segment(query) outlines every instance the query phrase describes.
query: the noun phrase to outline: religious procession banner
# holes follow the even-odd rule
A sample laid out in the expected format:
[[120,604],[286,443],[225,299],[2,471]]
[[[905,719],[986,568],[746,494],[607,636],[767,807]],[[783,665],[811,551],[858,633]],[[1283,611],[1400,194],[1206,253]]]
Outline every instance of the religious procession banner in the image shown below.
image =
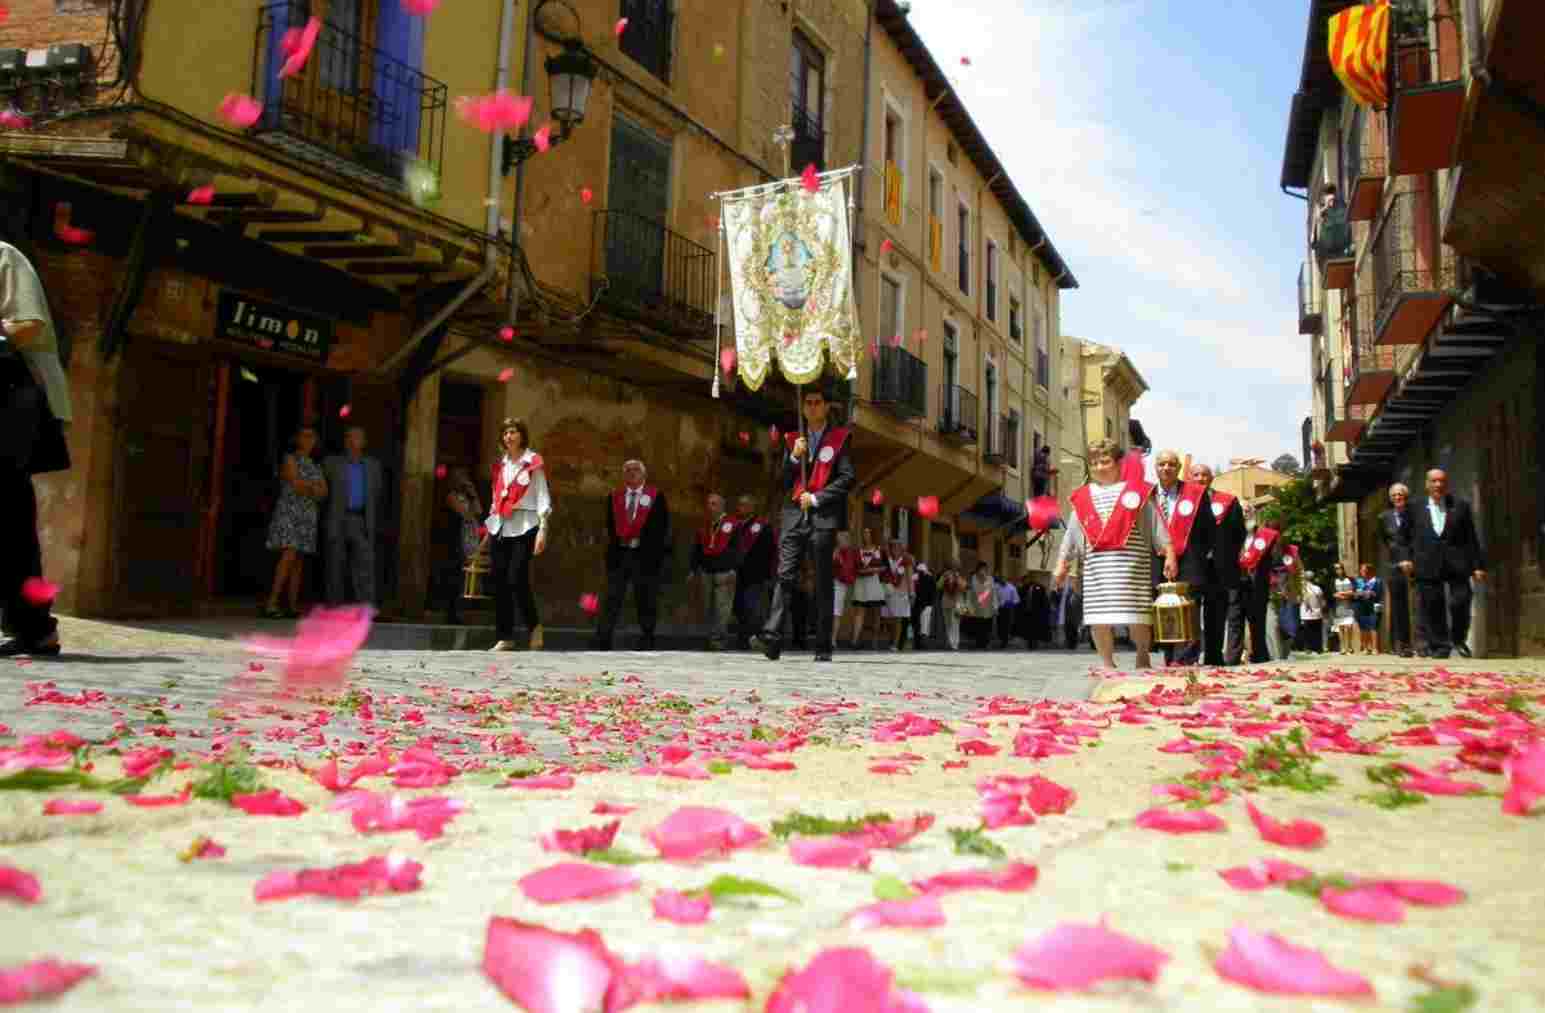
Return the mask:
[[759,390],[776,362],[787,380],[799,384],[815,382],[824,372],[823,354],[841,375],[854,375],[861,338],[854,301],[847,192],[852,174],[844,172],[785,184],[774,184],[721,195],[721,215],[731,291],[738,374],[750,390]]
[[1328,26],[1328,54],[1333,70],[1355,103],[1365,107],[1384,107],[1388,100],[1387,73],[1390,26],[1390,0],[1375,0],[1348,9],[1331,17]]

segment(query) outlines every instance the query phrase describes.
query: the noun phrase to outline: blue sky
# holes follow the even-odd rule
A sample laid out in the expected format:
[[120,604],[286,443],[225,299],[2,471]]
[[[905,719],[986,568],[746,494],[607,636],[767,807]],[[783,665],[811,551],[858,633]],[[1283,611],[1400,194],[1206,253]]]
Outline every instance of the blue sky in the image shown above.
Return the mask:
[[910,17],[1082,286],[1062,295],[1063,332],[1125,349],[1151,388],[1132,410],[1156,443],[1222,466],[1232,457],[1301,455],[1300,424],[1311,408],[1308,338],[1297,335],[1296,276],[1303,253],[1305,204],[1278,191],[1288,106],[1299,77],[1308,0],[914,0]]

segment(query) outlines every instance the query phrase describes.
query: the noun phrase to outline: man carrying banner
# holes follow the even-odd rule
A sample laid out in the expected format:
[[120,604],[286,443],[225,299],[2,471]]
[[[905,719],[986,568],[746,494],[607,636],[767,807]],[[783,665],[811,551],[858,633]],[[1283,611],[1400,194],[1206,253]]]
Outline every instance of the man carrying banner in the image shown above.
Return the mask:
[[[1176,579],[1189,585],[1190,594],[1204,595],[1211,578],[1209,557],[1213,549],[1216,527],[1211,510],[1211,499],[1205,486],[1193,482],[1181,481],[1182,459],[1175,450],[1160,451],[1155,460],[1156,473],[1159,480],[1154,499],[1165,522],[1177,558],[1178,572]],[[1185,644],[1164,644],[1163,649],[1167,664],[1195,664],[1200,660],[1201,643],[1194,642]],[[1162,574],[1155,570],[1155,587],[1162,582]]]
[[[1203,596],[1203,665],[1239,664],[1244,622],[1244,604],[1240,590],[1239,556],[1247,535],[1242,508],[1234,495],[1211,488],[1214,475],[1209,465],[1192,464],[1189,476],[1191,483],[1207,489],[1210,502],[1209,511],[1215,526],[1207,588]],[[1231,654],[1225,654],[1225,631],[1234,630],[1237,616],[1238,641],[1229,641]]]
[[646,470],[642,461],[630,460],[623,464],[624,485],[608,497],[606,508],[608,585],[605,603],[593,646],[598,650],[611,650],[614,631],[620,615],[628,586],[632,583],[641,632],[640,650],[654,649],[659,582],[669,540],[670,522],[668,507],[664,495],[656,488],[645,484]]
[[817,637],[814,661],[832,660],[834,611],[833,556],[837,532],[847,528],[848,498],[857,480],[849,452],[849,429],[829,425],[829,391],[824,385],[805,391],[801,407],[810,432],[796,439],[783,461],[782,486],[788,493],[781,515],[777,578],[768,617],[758,641],[767,659],[777,661],[781,654],[783,617],[799,577],[801,560],[808,551],[814,554]]

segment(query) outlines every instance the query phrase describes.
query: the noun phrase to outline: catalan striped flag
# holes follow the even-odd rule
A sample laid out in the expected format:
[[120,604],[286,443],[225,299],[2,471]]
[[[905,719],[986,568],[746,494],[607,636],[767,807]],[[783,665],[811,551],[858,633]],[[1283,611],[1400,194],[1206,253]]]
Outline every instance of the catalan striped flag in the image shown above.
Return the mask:
[[1390,18],[1389,0],[1371,0],[1336,14],[1329,19],[1329,58],[1335,73],[1355,102],[1366,107],[1383,107],[1388,101],[1386,74]]

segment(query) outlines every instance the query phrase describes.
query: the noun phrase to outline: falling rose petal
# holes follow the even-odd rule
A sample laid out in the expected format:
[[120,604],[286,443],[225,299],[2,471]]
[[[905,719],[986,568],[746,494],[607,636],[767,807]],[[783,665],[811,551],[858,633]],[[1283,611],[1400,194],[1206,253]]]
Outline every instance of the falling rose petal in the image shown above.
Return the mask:
[[772,426],[768,428],[770,442],[774,447],[779,443],[781,436],[780,432],[777,426]]
[[880,344],[877,338],[870,342],[870,353],[872,359],[878,359],[880,350]]
[[65,224],[55,224],[55,235],[61,241],[69,245],[80,246],[85,246],[93,242],[95,235],[94,231]]
[[545,124],[533,134],[533,141],[538,151],[544,153],[550,149],[551,145],[551,135],[552,129],[551,124]]
[[909,775],[913,772],[909,766],[903,763],[890,761],[871,764],[868,768],[869,773],[884,775]]
[[534,103],[533,97],[517,96],[505,90],[500,90],[492,94],[479,96],[462,96],[456,100],[457,116],[470,126],[487,133],[500,131],[515,132],[528,122]]
[[889,253],[893,248],[893,244],[890,238],[885,238],[882,242],[880,248],[881,254]]
[[903,344],[903,337],[899,334],[894,334],[890,340],[890,347],[895,348],[900,348]]
[[710,895],[690,895],[672,890],[660,890],[652,896],[651,903],[655,917],[680,924],[699,924],[707,921],[712,911],[712,900]]
[[1229,945],[1213,966],[1221,977],[1261,992],[1289,995],[1370,996],[1375,993],[1369,982],[1360,976],[1334,967],[1317,951],[1293,945],[1274,933],[1257,933],[1242,926],[1237,926],[1229,931]]
[[814,164],[810,163],[804,168],[800,178],[802,188],[809,194],[816,194],[820,189],[819,174]]
[[738,439],[741,445],[745,446],[749,446],[751,439],[750,433],[746,431],[740,431],[738,435]]
[[1220,831],[1226,828],[1224,821],[1213,813],[1201,810],[1193,811],[1179,811],[1160,808],[1153,808],[1140,813],[1135,821],[1137,826],[1177,834]]
[[514,369],[507,367],[500,371],[497,376],[498,381],[502,383],[507,383],[514,377]]
[[41,577],[34,576],[24,580],[21,589],[21,595],[26,602],[35,607],[41,608],[52,604],[56,598],[60,589],[59,585]]
[[131,778],[145,777],[166,761],[172,759],[174,755],[173,750],[152,746],[129,751],[120,758],[124,776]]
[[880,506],[884,503],[885,499],[883,491],[879,489],[875,489],[872,493],[870,499],[871,504],[875,506]]
[[587,592],[581,595],[579,602],[581,609],[586,613],[592,615],[596,614],[599,609],[599,600],[596,594]]
[[991,588],[983,591],[977,596],[980,604],[984,605],[988,604],[994,592]]
[[443,464],[438,464],[434,470],[434,473],[436,480],[444,480],[448,475],[448,467]]
[[250,96],[238,93],[230,93],[223,99],[217,110],[220,118],[233,127],[245,129],[255,124],[262,114],[263,107],[258,101]]
[[588,928],[575,933],[565,933],[509,918],[493,917],[487,925],[482,967],[484,973],[507,998],[529,1013],[574,1013],[604,1009],[605,997],[623,968],[622,961],[608,950],[597,932]]
[[593,201],[593,190],[589,187],[582,187],[579,192],[580,198],[583,204],[588,206]]
[[352,408],[350,404],[344,404],[339,409],[338,413],[340,418],[348,418],[352,412]]
[[413,892],[421,887],[422,864],[399,856],[375,856],[360,862],[322,869],[280,870],[263,877],[254,887],[254,899],[261,902],[311,895],[347,900],[389,892]]
[[1044,496],[1027,501],[1026,507],[1028,518],[1028,524],[1031,529],[1042,532],[1049,530],[1054,522],[1060,518],[1060,512],[1058,502],[1054,497]]
[[544,904],[559,903],[574,900],[597,899],[638,888],[639,882],[638,875],[631,869],[577,862],[562,862],[522,877],[517,884],[528,899]]
[[1323,826],[1312,821],[1304,820],[1282,822],[1264,814],[1252,802],[1246,801],[1247,812],[1263,840],[1286,847],[1301,848],[1316,848],[1324,842],[1325,834]]
[[435,10],[441,0],[401,0],[401,6],[405,13],[414,16],[427,16]]
[[1283,883],[1292,882],[1312,876],[1311,871],[1295,864],[1274,859],[1263,859],[1248,865],[1219,870],[1219,876],[1235,889],[1252,891]]
[[620,827],[620,820],[615,820],[603,825],[572,830],[557,829],[541,836],[540,843],[544,851],[558,851],[582,855],[587,852],[607,849],[611,847]]
[[867,870],[871,861],[869,849],[862,843],[839,837],[796,838],[790,845],[790,854],[795,864],[821,868],[854,868]]
[[1108,929],[1105,925],[1065,922],[1017,950],[1014,956],[1014,973],[1029,987],[1048,990],[1083,990],[1098,982],[1109,979],[1135,979],[1153,983],[1170,956],[1162,950]]
[[297,816],[307,811],[307,805],[285,795],[279,789],[270,789],[258,793],[233,795],[230,800],[232,806],[252,815]]
[[[294,638],[249,637],[244,642],[249,651],[283,658],[285,664],[280,684],[286,690],[338,688],[343,685],[354,656],[369,637],[374,610],[368,606],[360,605],[337,608],[318,608],[298,622]],[[348,405],[339,414],[346,416]]]
[[928,495],[919,497],[917,503],[917,511],[920,516],[924,518],[932,518],[937,516],[939,512],[939,501],[937,496]]
[[725,810],[706,807],[686,806],[676,810],[664,822],[648,831],[645,836],[665,859],[692,859],[725,854],[733,850],[758,844],[767,838],[765,832],[756,826]]
[[1381,923],[1400,923],[1405,919],[1404,905],[1394,894],[1380,886],[1359,886],[1344,890],[1325,888],[1319,896],[1324,908],[1339,916],[1357,920]]
[[511,343],[516,335],[513,327],[506,326],[501,328],[498,333],[500,340],[505,343]]
[[52,799],[44,804],[43,809],[44,815],[79,815],[99,813],[104,809],[103,803],[94,800],[80,799]]
[[935,927],[944,924],[946,920],[938,894],[924,894],[904,900],[886,901],[869,904],[854,911],[847,918],[848,925],[861,930],[885,927]]
[[1038,880],[1038,870],[1036,866],[1024,863],[1012,862],[996,869],[973,869],[941,874],[911,884],[918,892],[938,894],[970,890],[988,889],[1004,892],[1022,892],[1031,888]]
[[7,897],[28,904],[35,904],[41,899],[42,893],[40,884],[36,876],[8,865],[0,865],[0,897]]
[[1545,741],[1537,741],[1515,749],[1503,762],[1503,771],[1508,780],[1502,805],[1503,812],[1512,815],[1526,815],[1537,800],[1545,796]]
[[967,56],[961,56],[960,61],[961,65],[968,67],[972,65],[971,59]]
[[731,346],[726,346],[721,350],[719,359],[721,371],[727,376],[733,374],[737,363],[737,352],[735,348]]
[[618,19],[614,26],[614,34],[619,40],[627,28],[629,23],[629,19],[625,17]]
[[[0,129],[11,130],[26,130],[32,126],[32,119],[13,107],[0,110]],[[4,18],[0,18],[1,23]]]
[[1424,906],[1449,906],[1465,899],[1466,895],[1464,891],[1451,885],[1436,881],[1404,880],[1380,880],[1368,885],[1381,888],[1403,901]]
[[531,790],[565,790],[574,787],[576,780],[572,775],[562,774],[550,774],[519,778],[514,778],[502,783],[501,787],[520,788]]
[[85,978],[95,974],[97,970],[96,966],[61,962],[50,957],[14,967],[0,967],[0,1004],[16,1004],[59,995],[69,990]]
[[311,17],[303,28],[292,28],[286,31],[280,42],[280,51],[287,57],[278,74],[280,79],[291,77],[305,65],[313,50],[321,28],[321,20],[316,17]]

